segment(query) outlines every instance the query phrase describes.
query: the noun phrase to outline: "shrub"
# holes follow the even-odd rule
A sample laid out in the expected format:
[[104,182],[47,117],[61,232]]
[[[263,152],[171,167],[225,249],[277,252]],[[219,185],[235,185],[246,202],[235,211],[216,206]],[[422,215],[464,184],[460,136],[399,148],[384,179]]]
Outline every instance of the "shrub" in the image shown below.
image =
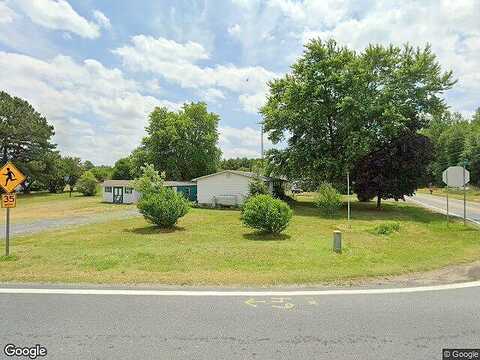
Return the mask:
[[96,194],[97,188],[97,182],[96,178],[92,172],[90,171],[86,171],[80,178],[77,183],[76,188],[77,186],[77,190],[85,196],[92,196]]
[[269,195],[257,195],[249,198],[245,203],[242,210],[242,220],[246,226],[256,229],[262,232],[277,234],[286,229],[292,217],[292,211],[286,203]]
[[334,216],[336,212],[340,209],[342,205],[342,201],[340,193],[329,183],[322,183],[319,187],[315,202],[316,206],[323,212],[328,215]]
[[149,192],[142,194],[137,206],[144,218],[160,227],[165,228],[169,228],[174,226],[180,218],[187,214],[190,208],[190,202],[182,195],[169,188],[163,188],[156,192]]
[[378,235],[389,235],[394,232],[398,232],[400,229],[400,224],[396,222],[391,222],[389,223],[383,223],[378,225],[374,227],[373,232],[374,233]]
[[141,167],[142,172],[142,176],[135,179],[134,183],[134,187],[136,191],[143,195],[151,192],[154,193],[160,192],[163,188],[164,177],[165,177],[163,173],[159,175],[159,172],[155,170],[154,166],[150,164]]
[[249,196],[261,195],[262,194],[266,195],[270,193],[267,186],[264,181],[262,181],[260,177],[256,178],[250,182],[249,187]]

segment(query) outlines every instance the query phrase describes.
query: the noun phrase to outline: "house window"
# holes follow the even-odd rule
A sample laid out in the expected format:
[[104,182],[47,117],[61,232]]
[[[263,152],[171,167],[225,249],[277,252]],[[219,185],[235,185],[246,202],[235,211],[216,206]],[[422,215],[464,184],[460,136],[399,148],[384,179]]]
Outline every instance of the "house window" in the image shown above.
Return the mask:
[[126,187],[125,190],[125,194],[132,194],[133,190],[134,189],[130,187]]
[[111,193],[112,191],[112,187],[108,186],[106,186],[104,191],[106,192],[104,193]]

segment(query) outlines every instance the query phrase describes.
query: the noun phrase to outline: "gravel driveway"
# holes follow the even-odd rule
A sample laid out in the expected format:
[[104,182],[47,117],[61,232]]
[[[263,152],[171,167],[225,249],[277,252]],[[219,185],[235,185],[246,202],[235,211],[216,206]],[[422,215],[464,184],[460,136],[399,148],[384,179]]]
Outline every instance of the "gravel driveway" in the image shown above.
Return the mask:
[[[35,233],[43,231],[61,228],[90,224],[106,222],[112,220],[119,220],[139,216],[140,215],[137,209],[128,209],[130,210],[118,211],[111,213],[104,213],[62,218],[58,219],[49,219],[36,221],[28,223],[12,223],[10,227],[10,235],[18,235]],[[0,237],[1,239],[5,238],[5,228],[3,224],[0,227]]]

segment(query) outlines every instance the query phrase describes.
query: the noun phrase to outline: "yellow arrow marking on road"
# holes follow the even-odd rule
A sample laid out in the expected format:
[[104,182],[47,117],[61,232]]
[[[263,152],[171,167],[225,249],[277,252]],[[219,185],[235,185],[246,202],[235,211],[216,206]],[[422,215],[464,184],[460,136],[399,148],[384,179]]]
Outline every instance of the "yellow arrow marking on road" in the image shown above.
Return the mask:
[[246,301],[245,300],[245,304],[246,304],[253,307],[257,307],[256,303],[266,303],[266,301],[264,300],[256,300],[253,298],[251,298]]

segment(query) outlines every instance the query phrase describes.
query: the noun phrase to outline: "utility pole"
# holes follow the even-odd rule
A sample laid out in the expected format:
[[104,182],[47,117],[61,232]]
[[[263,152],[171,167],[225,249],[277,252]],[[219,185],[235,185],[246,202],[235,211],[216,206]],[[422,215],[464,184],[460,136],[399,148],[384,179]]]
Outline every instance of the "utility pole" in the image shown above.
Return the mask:
[[465,160],[463,166],[463,182],[464,208],[463,220],[465,226],[466,223],[466,170],[467,160]]
[[448,168],[446,171],[446,184],[447,182],[446,191],[446,200],[447,218],[447,226],[449,226],[449,193],[448,176]]
[[261,122],[261,156],[262,164],[263,166],[264,158],[264,124],[265,123]]
[[350,175],[348,169],[347,171],[347,217],[349,226],[350,226],[351,212],[350,195]]

